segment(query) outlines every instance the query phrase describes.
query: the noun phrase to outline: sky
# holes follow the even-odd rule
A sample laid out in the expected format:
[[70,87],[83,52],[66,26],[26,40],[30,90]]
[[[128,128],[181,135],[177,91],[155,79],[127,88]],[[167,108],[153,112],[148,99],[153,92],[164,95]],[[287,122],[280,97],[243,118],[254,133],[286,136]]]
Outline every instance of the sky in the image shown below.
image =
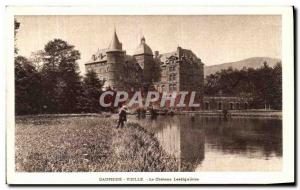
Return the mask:
[[241,60],[250,57],[271,57],[281,59],[281,16],[273,15],[266,15],[206,16],[195,16],[17,16],[16,18],[21,25],[17,34],[17,46],[19,49],[19,55],[30,57],[31,53],[43,49],[46,43],[56,38],[62,39],[73,45],[81,54],[81,58],[78,62],[82,73],[84,73],[84,65],[98,49],[107,48],[112,38],[114,27],[126,53],[132,55],[140,42],[140,38],[144,35],[147,43],[151,48],[153,52],[158,51],[164,53],[175,51],[178,46],[183,48],[192,50],[202,61],[206,66]]

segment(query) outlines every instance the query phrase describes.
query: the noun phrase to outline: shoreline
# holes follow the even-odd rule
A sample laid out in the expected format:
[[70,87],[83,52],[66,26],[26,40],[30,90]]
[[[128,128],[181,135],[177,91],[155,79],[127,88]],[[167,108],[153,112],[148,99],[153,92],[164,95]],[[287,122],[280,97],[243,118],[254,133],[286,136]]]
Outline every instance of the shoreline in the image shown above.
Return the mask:
[[[282,117],[282,111],[272,111],[258,110],[240,111],[236,111],[234,110],[230,111],[229,109],[228,113],[229,115],[227,116],[232,117],[247,117],[251,118],[253,117],[272,118],[276,118],[281,119]],[[219,117],[223,117],[223,112],[221,111],[198,111],[192,112],[194,111],[186,111],[188,112],[183,112],[175,113],[175,115],[191,115],[204,116]]]
[[[275,118],[282,119],[282,111],[272,110],[251,110],[243,111],[229,110],[229,117],[233,117],[256,118]],[[101,113],[83,113],[61,114],[48,114],[26,115],[16,115],[16,119],[29,118],[52,118],[59,117],[57,118],[64,117],[94,117],[109,118],[114,115],[116,114],[113,113],[103,112]],[[223,115],[222,111],[182,111],[180,112],[175,112],[171,115],[187,115],[194,116],[213,117],[223,117]],[[169,116],[172,114],[159,114],[159,116]],[[132,113],[128,113],[128,115],[137,115],[133,113]],[[146,115],[150,115],[148,112]]]
[[116,129],[117,119],[113,116],[107,118],[100,114],[84,114],[83,117],[79,114],[71,114],[67,115],[51,115],[27,116],[16,117],[16,170],[22,172],[112,172],[116,171],[131,172],[154,171],[171,171],[175,172],[182,171],[195,171],[196,163],[182,162],[166,152],[153,132],[151,128],[146,127],[141,123],[131,120],[122,128]]

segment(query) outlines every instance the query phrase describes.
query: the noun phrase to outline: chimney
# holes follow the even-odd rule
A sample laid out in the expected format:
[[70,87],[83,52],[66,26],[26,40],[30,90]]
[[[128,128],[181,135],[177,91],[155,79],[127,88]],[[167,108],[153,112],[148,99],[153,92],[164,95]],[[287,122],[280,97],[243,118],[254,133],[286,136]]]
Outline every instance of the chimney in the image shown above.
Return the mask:
[[159,51],[155,51],[154,54],[155,54],[155,58],[157,58],[159,55]]

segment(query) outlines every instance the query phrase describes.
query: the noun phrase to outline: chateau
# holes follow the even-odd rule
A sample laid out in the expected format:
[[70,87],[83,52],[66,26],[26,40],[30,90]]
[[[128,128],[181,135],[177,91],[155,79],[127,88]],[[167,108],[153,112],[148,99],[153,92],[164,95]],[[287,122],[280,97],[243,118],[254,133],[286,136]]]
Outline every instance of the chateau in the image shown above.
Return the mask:
[[200,104],[201,109],[207,110],[238,109],[248,109],[248,101],[237,97],[230,98],[218,96],[214,97],[204,97],[204,65],[201,60],[190,50],[177,47],[174,51],[161,54],[157,51],[153,52],[149,45],[147,45],[145,37],[142,37],[133,55],[127,55],[125,50],[123,50],[122,45],[118,38],[116,31],[114,31],[113,36],[108,48],[103,49],[99,49],[85,65],[87,71],[92,70],[97,73],[98,77],[102,80],[104,80],[104,89],[121,90],[129,92],[155,90],[161,93],[164,92],[172,93],[173,92],[186,91],[190,92],[195,90],[196,94],[195,101]]
[[140,90],[145,91],[154,89],[159,92],[189,91],[196,91],[197,95],[196,99],[202,104],[203,98],[204,77],[203,64],[199,58],[190,50],[185,49],[178,47],[172,52],[160,54],[158,50],[153,53],[151,48],[147,45],[145,37],[142,37],[133,55],[127,55],[125,50],[123,50],[122,45],[118,38],[116,31],[114,31],[113,37],[107,49],[99,49],[85,65],[87,71],[92,70],[96,72],[100,79],[105,81],[104,88],[110,88],[114,90],[118,90],[135,91]]

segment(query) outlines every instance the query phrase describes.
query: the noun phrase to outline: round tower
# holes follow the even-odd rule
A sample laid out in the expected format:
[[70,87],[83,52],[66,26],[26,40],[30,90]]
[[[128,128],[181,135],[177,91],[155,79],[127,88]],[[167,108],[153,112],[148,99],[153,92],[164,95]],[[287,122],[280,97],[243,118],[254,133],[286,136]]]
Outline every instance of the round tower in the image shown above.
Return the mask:
[[106,87],[110,87],[113,89],[118,89],[118,80],[120,80],[120,75],[123,71],[122,66],[125,61],[125,53],[122,49],[122,43],[120,42],[116,33],[116,30],[114,30],[114,33],[110,44],[107,51],[106,52],[107,56],[108,72],[108,78],[105,85]]

